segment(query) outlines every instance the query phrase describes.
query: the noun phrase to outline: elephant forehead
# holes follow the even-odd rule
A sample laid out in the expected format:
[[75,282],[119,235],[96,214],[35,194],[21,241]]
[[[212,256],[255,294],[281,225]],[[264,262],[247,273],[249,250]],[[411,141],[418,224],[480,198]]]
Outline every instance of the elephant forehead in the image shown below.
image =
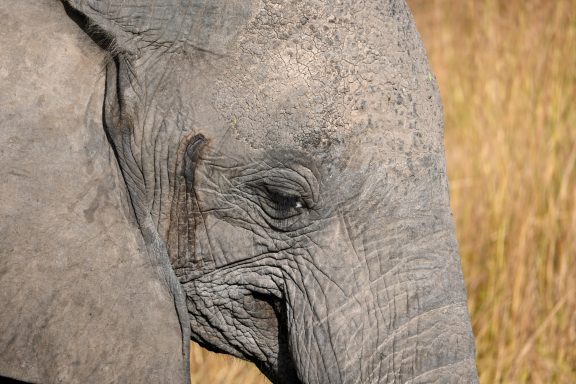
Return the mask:
[[297,146],[307,151],[343,151],[366,139],[386,144],[392,141],[412,142],[415,135],[426,131],[425,140],[431,140],[438,147],[441,129],[441,114],[434,82],[427,65],[424,51],[403,2],[393,1],[385,2],[380,9],[376,4],[358,10],[354,4],[330,4],[309,2],[299,2],[297,7],[284,7],[280,4],[262,3],[262,8],[239,35],[234,52],[218,60],[216,78],[212,92],[213,105],[225,120],[237,138],[256,148],[283,146]]

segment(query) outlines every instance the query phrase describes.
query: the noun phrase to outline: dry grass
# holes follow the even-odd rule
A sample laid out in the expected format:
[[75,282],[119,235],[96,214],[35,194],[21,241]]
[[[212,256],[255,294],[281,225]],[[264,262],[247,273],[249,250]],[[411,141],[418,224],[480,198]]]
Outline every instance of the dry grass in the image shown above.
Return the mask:
[[446,141],[453,210],[455,215],[469,294],[469,302],[477,343],[479,373],[483,383],[576,383],[576,154],[576,0],[443,1],[419,0],[411,2],[441,88],[446,112]]
[[225,355],[208,352],[196,344],[193,344],[191,350],[191,383],[196,384],[265,384],[269,382],[253,364]]
[[[446,113],[446,142],[453,209],[456,220],[478,352],[478,367],[482,383],[576,383],[576,169],[576,0],[409,0],[440,85]],[[253,367],[222,357],[215,358],[195,347],[192,359],[194,383],[266,383]]]

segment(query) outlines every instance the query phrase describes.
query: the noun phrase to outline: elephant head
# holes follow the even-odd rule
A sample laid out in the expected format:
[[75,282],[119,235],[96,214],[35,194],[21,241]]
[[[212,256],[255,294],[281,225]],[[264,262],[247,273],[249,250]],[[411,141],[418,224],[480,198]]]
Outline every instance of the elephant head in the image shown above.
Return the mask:
[[123,1],[65,0],[67,11],[107,54],[102,122],[121,170],[128,195],[127,204],[139,228],[149,259],[174,299],[186,351],[189,337],[207,348],[252,361],[275,383],[301,383],[476,382],[474,348],[455,233],[450,211],[443,145],[443,118],[438,90],[405,0],[371,1],[278,1],[128,0]]

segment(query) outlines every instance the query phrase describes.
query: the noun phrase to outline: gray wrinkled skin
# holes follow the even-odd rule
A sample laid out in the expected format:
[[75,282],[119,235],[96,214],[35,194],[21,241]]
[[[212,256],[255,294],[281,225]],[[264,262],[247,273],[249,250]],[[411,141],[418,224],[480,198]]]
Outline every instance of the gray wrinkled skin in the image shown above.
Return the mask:
[[450,209],[444,157],[442,112],[437,87],[405,1],[224,1],[170,0],[148,1],[43,0],[0,4],[0,15],[14,24],[0,33],[10,51],[0,59],[2,126],[0,133],[2,174],[0,217],[0,375],[32,382],[186,382],[189,337],[210,349],[253,361],[274,383],[474,383],[478,381],[466,297]]

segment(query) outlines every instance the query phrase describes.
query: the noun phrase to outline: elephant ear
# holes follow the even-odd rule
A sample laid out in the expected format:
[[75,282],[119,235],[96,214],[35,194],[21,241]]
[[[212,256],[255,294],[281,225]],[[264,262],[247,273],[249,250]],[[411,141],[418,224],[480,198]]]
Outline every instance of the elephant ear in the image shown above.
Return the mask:
[[225,0],[164,0],[160,1],[138,0],[113,1],[108,0],[62,0],[71,8],[87,17],[95,34],[102,32],[115,43],[111,48],[119,51],[138,55],[151,50],[164,48],[172,51],[178,49],[195,49],[220,54],[225,53],[227,47],[253,12],[255,0],[236,1],[232,2]]
[[0,305],[0,378],[9,377],[29,382],[102,383],[106,382],[183,383],[188,381],[187,359],[183,352],[182,332],[172,293],[154,263],[153,244],[147,244],[129,206],[128,193],[114,153],[103,129],[102,114],[105,81],[101,77],[102,52],[68,16],[59,2],[46,1],[0,3],[0,14],[5,15],[11,26],[0,31],[0,40],[10,49],[0,56],[0,68],[7,68],[0,95],[0,141],[3,145],[0,154]]

